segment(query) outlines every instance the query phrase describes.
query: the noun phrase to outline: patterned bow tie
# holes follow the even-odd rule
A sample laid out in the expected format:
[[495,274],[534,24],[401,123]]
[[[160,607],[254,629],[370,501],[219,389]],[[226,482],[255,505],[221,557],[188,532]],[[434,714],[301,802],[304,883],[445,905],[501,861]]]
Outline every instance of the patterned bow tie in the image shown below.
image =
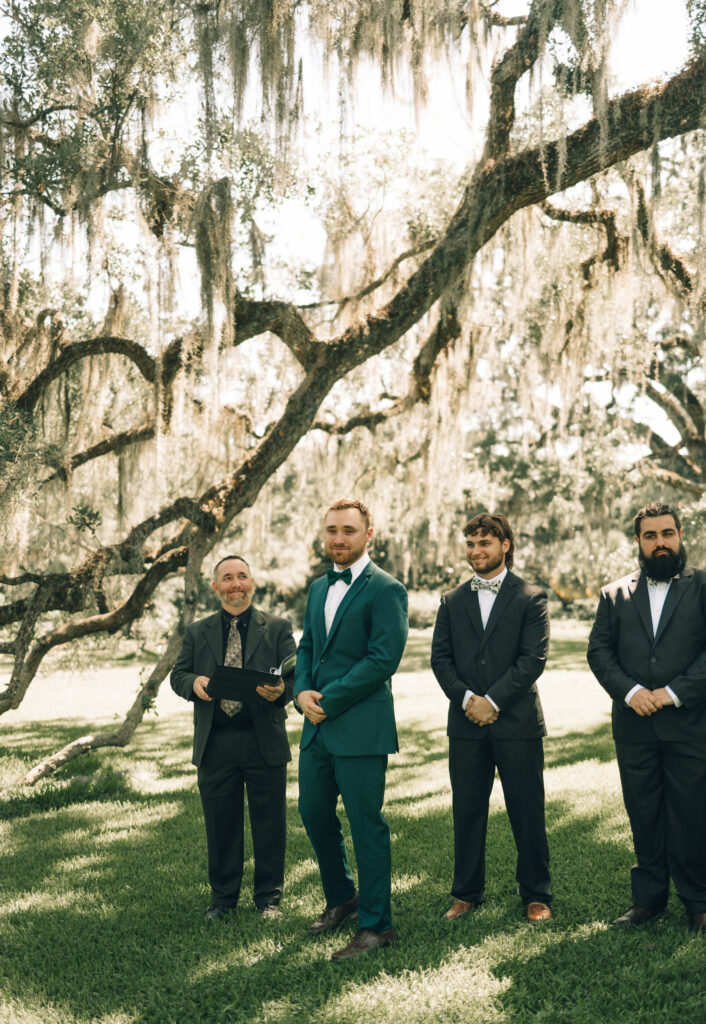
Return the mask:
[[352,573],[350,567],[341,572],[331,569],[327,570],[328,585],[329,587],[336,584],[337,582],[342,581],[348,586],[352,581]]
[[470,580],[471,589],[475,591],[486,590],[496,594],[498,593],[502,584],[502,580],[486,580],[473,575]]
[[659,581],[661,580],[656,580],[648,576],[646,578],[648,586],[653,587],[657,587],[661,583],[671,583],[672,579],[680,578],[678,574],[676,576],[671,578],[668,580]]

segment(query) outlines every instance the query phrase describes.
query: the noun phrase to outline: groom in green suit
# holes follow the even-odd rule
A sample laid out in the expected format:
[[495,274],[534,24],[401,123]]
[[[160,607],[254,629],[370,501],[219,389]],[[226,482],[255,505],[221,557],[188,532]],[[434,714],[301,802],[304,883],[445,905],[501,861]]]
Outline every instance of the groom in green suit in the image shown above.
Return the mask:
[[[366,550],[373,533],[370,512],[357,500],[342,500],[328,508],[324,521],[325,548],[335,566],[313,583],[308,594],[303,634],[298,650],[294,693],[297,704],[305,716],[299,764],[299,811],[318,860],[327,908],[308,930],[312,936],[336,931],[357,916],[358,930],[348,945],[333,954],[336,963],[395,941],[390,908],[391,874],[389,829],[382,812],[387,756],[398,749],[390,678],[399,665],[407,637],[407,594],[402,584],[373,564]],[[359,893],[355,890],[336,807],[340,793],[349,820],[358,869]]]

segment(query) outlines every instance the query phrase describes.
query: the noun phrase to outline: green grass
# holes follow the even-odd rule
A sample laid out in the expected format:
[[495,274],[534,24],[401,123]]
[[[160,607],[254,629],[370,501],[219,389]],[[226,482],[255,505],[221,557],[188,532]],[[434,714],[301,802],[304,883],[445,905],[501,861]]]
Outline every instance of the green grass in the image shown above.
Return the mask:
[[[400,936],[398,946],[337,967],[327,961],[342,939],[308,940],[305,928],[323,907],[317,870],[296,809],[295,767],[290,770],[287,886],[280,921],[261,922],[251,902],[252,862],[248,861],[241,904],[233,917],[208,928],[202,918],[207,902],[204,826],[190,756],[190,710],[169,692],[159,695],[159,716],[142,726],[131,751],[106,751],[75,762],[63,773],[29,791],[9,785],[25,766],[82,732],[103,713],[106,722],[134,691],[137,676],[121,669],[105,688],[94,679],[73,681],[72,698],[93,718],[72,720],[51,675],[40,681],[32,721],[26,711],[0,722],[0,992],[0,1024],[212,1024],[284,1022],[427,1024],[433,1022],[582,1024],[601,1021],[659,1024],[703,1019],[706,940],[689,934],[681,904],[672,896],[666,915],[643,930],[616,931],[608,923],[629,904],[629,870],[632,853],[610,738],[607,701],[584,667],[581,628],[562,623],[548,670],[540,685],[548,721],[546,788],[556,916],[547,926],[531,927],[524,920],[514,877],[514,848],[498,785],[493,795],[487,847],[488,901],[479,911],[450,925],[440,918],[449,903],[453,853],[444,699],[427,670],[429,632],[415,634],[395,685],[402,753],[390,759],[386,812],[393,834],[393,909]],[[298,721],[292,717],[292,739],[298,738]]]

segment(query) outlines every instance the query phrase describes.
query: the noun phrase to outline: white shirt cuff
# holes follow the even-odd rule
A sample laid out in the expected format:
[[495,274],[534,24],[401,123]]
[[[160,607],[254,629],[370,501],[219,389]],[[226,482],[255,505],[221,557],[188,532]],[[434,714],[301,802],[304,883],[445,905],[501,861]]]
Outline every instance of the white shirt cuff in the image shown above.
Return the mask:
[[462,702],[462,710],[465,711],[468,701],[475,694],[469,688],[465,692]]
[[682,703],[676,694],[670,686],[665,686],[666,691],[672,699],[676,707],[681,707]]
[[629,706],[632,698],[636,692],[646,687],[641,684],[637,684],[629,691],[625,697],[625,704]]
[[496,712],[500,713],[500,709],[499,707],[493,699],[486,692],[485,697],[491,704],[495,710]]

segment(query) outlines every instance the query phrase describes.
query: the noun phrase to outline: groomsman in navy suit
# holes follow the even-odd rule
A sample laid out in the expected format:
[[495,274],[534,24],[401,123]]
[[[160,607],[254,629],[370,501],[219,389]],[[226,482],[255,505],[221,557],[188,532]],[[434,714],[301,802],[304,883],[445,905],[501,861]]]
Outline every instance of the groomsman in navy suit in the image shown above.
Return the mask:
[[638,512],[633,523],[640,568],[603,588],[588,646],[588,662],[597,679],[613,699],[612,725],[624,799],[632,830],[637,863],[632,867],[632,906],[613,923],[640,926],[661,913],[667,902],[671,876],[694,931],[706,931],[706,572],[687,565],[678,511],[666,504],[653,501]]
[[455,864],[452,893],[455,900],[444,916],[451,921],[471,911],[485,901],[485,851],[489,803],[496,767],[500,776],[507,812],[517,848],[516,878],[529,921],[549,920],[552,896],[545,819],[543,771],[543,738],[546,732],[536,681],[544,670],[549,644],[549,624],[546,593],[513,573],[514,536],[505,515],[479,513],[465,526],[466,556],[472,570],[472,578],[442,597],[433,635],[431,665],[438,682],[449,700],[448,727],[455,851]]

